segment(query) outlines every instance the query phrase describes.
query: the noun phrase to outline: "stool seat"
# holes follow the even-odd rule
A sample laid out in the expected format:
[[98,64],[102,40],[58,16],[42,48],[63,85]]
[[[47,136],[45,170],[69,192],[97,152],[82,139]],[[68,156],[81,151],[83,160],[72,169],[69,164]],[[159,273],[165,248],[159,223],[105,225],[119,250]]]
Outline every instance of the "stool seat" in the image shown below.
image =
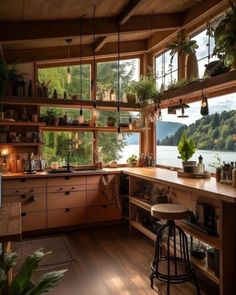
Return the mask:
[[169,204],[158,204],[151,207],[151,215],[156,218],[161,219],[169,220],[184,219],[187,217],[188,217],[189,213],[188,208],[185,207],[185,206],[178,204],[171,204],[167,203]]

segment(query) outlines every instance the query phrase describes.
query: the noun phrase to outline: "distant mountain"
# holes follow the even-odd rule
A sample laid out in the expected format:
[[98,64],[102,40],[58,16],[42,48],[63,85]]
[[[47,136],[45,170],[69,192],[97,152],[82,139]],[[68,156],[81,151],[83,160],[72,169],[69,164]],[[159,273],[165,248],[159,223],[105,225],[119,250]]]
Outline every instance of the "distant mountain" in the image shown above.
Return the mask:
[[235,109],[230,111],[224,111],[221,113],[216,113],[211,115],[205,116],[198,120],[194,123],[188,126],[183,126],[178,129],[174,134],[164,139],[158,144],[168,146],[174,146],[178,145],[178,143],[184,130],[185,130],[187,136],[192,138],[196,145],[198,149],[209,150],[221,150],[236,151],[236,145],[234,137],[234,134],[236,134],[236,113]]
[[[180,128],[187,125],[181,124],[183,123],[172,122],[158,121],[157,126],[156,133],[156,137],[158,141],[161,141],[167,137],[169,137],[175,134],[176,131]],[[128,140],[126,140],[129,145],[136,145],[139,143],[138,138],[138,134],[133,134],[126,139]]]

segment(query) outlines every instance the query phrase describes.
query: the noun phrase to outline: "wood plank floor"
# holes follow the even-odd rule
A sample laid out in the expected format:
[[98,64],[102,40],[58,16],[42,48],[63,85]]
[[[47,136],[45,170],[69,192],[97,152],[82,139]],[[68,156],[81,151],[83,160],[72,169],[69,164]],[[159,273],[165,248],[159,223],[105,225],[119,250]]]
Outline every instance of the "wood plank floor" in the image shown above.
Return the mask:
[[[69,266],[69,269],[59,286],[51,293],[54,295],[146,295],[158,294],[162,295],[166,294],[165,284],[159,283],[154,292],[150,287],[149,275],[150,271],[150,264],[153,257],[154,249],[153,242],[138,233],[129,234],[127,226],[123,225],[116,225],[107,227],[88,229],[84,229],[74,232],[66,233],[70,250],[78,262]],[[171,295],[185,295],[196,294],[195,287],[190,282],[171,287]],[[37,277],[43,273],[38,272]]]

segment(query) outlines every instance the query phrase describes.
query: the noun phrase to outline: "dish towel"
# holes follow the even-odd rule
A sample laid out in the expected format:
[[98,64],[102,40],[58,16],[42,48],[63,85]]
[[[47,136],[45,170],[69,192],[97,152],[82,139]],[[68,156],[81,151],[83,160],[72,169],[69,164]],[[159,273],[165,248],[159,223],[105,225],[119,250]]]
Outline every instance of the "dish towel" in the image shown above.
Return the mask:
[[120,211],[121,209],[121,207],[119,195],[119,175],[102,175],[100,181],[99,188],[100,186],[100,191],[105,194],[105,195],[109,201],[109,202],[117,204],[116,205],[116,206]]

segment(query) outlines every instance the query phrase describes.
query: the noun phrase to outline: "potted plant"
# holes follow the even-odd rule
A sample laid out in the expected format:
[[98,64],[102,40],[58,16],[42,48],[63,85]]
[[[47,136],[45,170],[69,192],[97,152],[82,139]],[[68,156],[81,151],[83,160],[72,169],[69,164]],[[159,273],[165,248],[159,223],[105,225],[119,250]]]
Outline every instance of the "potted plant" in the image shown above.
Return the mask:
[[196,148],[195,144],[191,138],[187,138],[186,134],[184,132],[178,144],[178,150],[180,154],[180,155],[178,158],[182,159],[183,166],[183,170],[184,172],[193,173],[194,167],[196,167],[196,161],[190,161],[188,160],[192,157],[196,150]]
[[116,119],[114,117],[110,116],[107,118],[107,123],[106,123],[108,127],[114,127],[116,123]]
[[137,155],[133,154],[127,159],[127,163],[128,163],[133,167],[137,166],[138,160],[138,159]]
[[181,55],[185,54],[188,58],[187,59],[187,79],[198,78],[199,76],[198,65],[196,55],[196,50],[198,47],[196,40],[190,40],[186,39],[182,40],[179,39],[178,41],[170,44],[167,48],[170,52],[171,59],[170,60],[170,64],[171,68],[172,66],[173,59],[176,53],[178,53]]
[[215,55],[224,63],[225,67],[231,67],[236,65],[236,5],[233,0],[229,0],[231,7],[231,9],[225,13],[224,17],[218,23],[213,25],[208,28],[208,34],[213,37],[215,42],[215,46],[213,51],[213,55]]
[[127,97],[127,102],[132,104],[133,103],[137,102],[136,101],[135,89],[136,81],[132,81],[125,89],[126,99]]
[[146,75],[148,76],[141,76],[140,80],[135,82],[133,82],[133,86],[134,92],[138,100],[141,102],[145,101],[155,96],[156,96],[157,92],[156,87],[156,77],[151,74]]
[[16,265],[19,259],[19,255],[16,253],[1,253],[0,258],[0,294],[5,295],[11,294],[12,295],[39,295],[50,292],[58,283],[63,277],[66,270],[55,271],[44,274],[38,281],[39,282],[33,283],[31,280],[31,276],[36,270],[40,261],[47,255],[51,252],[45,253],[41,250],[43,249],[39,249],[27,258],[23,264],[20,269],[15,275],[12,280],[9,284],[7,275],[10,269]]

